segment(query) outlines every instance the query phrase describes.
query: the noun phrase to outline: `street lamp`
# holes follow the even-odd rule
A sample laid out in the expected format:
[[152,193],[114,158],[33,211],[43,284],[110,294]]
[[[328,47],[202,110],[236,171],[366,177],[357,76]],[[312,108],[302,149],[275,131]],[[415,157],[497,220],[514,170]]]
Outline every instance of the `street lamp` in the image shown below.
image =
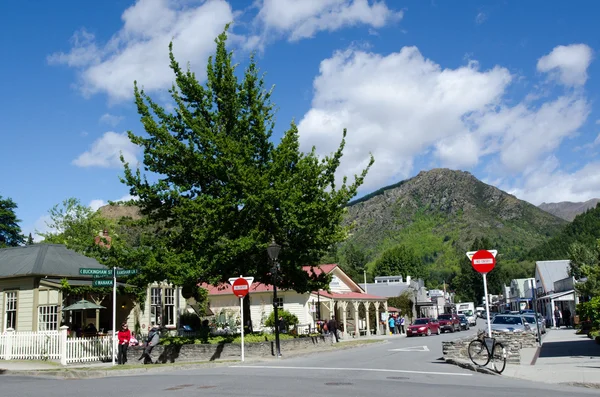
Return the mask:
[[278,257],[281,247],[273,240],[267,248],[268,254],[273,264],[271,271],[273,275],[273,302],[274,314],[275,332],[276,354],[278,358],[281,357],[280,347],[279,328],[278,304],[277,299],[277,274],[279,269],[279,265],[277,261]]

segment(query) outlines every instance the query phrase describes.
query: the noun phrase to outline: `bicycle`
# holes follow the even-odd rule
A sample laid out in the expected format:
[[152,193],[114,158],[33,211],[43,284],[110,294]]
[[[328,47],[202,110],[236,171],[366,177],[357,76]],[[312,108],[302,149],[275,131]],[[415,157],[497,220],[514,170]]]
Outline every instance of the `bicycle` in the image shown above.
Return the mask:
[[505,369],[507,356],[505,347],[494,338],[487,337],[485,332],[479,332],[476,340],[471,341],[468,347],[468,351],[469,357],[474,364],[480,366],[486,366],[491,360],[493,369],[498,373],[502,373]]

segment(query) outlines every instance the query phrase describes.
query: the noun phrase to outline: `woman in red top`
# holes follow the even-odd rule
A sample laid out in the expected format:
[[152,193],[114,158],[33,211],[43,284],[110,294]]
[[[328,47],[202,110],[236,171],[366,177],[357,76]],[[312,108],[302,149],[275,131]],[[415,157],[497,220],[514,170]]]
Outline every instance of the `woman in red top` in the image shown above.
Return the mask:
[[131,337],[131,333],[128,327],[127,323],[123,322],[121,326],[121,330],[119,330],[118,335],[118,343],[119,341],[118,350],[118,364],[125,364],[127,361],[127,351]]

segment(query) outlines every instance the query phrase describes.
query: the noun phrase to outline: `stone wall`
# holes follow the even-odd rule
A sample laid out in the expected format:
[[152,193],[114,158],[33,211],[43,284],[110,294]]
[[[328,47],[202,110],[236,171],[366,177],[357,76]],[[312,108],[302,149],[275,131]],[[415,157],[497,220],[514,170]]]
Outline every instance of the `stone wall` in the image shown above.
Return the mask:
[[[176,346],[174,345],[165,346],[159,345],[154,348],[151,354],[153,360],[162,363],[187,362],[212,361],[219,360],[239,360],[241,356],[241,344],[225,343],[223,344],[193,344]],[[294,351],[304,351],[319,350],[332,344],[331,338],[320,336],[312,336],[279,341],[282,354]],[[258,343],[245,343],[245,356],[250,358],[255,357],[275,356],[275,342],[260,342]],[[135,362],[141,355],[144,349],[142,346],[129,347],[128,356],[129,362]]]
[[[509,332],[499,332],[493,331],[492,336],[496,338],[497,342],[501,342],[507,351],[507,363],[520,364],[520,350],[523,348],[537,347],[536,335],[528,332],[519,332],[515,333]],[[465,360],[470,360],[468,353],[468,344],[476,338],[472,336],[449,341],[442,342],[442,350],[444,358],[449,358]]]

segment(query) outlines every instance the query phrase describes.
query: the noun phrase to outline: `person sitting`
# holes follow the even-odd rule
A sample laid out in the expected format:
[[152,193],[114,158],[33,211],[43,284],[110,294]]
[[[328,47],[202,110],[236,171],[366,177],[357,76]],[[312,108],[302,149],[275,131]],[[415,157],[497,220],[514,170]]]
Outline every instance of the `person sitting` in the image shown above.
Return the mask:
[[84,330],[84,336],[96,336],[98,332],[97,329],[93,323],[89,323]]

